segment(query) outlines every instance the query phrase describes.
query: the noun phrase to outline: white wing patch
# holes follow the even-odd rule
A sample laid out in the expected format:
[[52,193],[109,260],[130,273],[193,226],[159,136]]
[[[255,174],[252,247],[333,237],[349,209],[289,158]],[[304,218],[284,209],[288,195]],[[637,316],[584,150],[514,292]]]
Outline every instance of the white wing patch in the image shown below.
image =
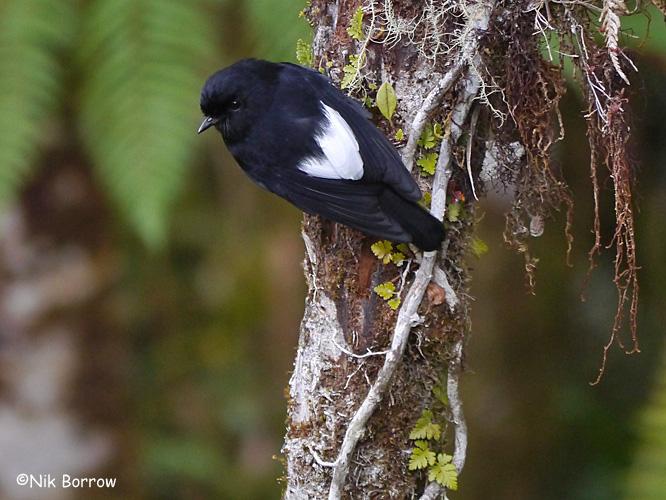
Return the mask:
[[327,120],[322,131],[315,139],[325,155],[321,157],[307,157],[299,163],[298,169],[307,174],[318,178],[357,180],[363,176],[363,162],[359,152],[359,146],[352,130],[342,116],[334,109],[321,102],[323,112]]

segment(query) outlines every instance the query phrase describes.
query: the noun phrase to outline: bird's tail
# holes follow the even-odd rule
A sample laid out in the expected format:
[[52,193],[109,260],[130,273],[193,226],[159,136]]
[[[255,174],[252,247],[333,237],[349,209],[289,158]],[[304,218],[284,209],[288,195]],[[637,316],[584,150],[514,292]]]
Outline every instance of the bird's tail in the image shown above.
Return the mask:
[[379,199],[382,210],[390,217],[399,223],[404,230],[411,235],[414,244],[424,251],[430,251],[439,249],[444,238],[444,228],[442,222],[437,219],[417,203],[404,199],[399,196],[391,189],[384,189]]

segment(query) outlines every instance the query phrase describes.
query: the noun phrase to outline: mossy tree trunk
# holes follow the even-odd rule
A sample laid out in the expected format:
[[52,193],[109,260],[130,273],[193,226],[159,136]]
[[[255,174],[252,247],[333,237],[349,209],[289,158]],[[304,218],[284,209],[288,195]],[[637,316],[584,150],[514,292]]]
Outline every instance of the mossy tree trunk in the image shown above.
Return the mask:
[[[488,0],[313,0],[305,12],[314,26],[313,63],[374,112],[374,120],[401,149],[404,166],[415,174],[432,214],[445,222],[447,236],[439,252],[409,253],[401,266],[396,265],[395,250],[387,242],[373,248],[373,239],[316,217],[306,217],[302,231],[306,249],[305,272],[309,288],[296,361],[289,389],[288,427],[284,448],[287,472],[286,498],[436,498],[446,488],[454,489],[464,463],[467,435],[457,387],[468,319],[467,289],[469,274],[464,259],[468,249],[481,254],[486,246],[471,237],[474,226],[474,201],[485,183],[512,187],[513,203],[506,217],[505,241],[524,256],[528,288],[533,288],[537,258],[531,255],[528,239],[542,235],[545,221],[564,206],[568,217],[565,232],[570,251],[573,198],[560,169],[552,160],[552,146],[564,137],[558,104],[566,89],[562,57],[572,62],[588,107],[584,117],[587,122],[595,214],[592,224],[595,241],[590,253],[590,268],[602,246],[599,199],[604,172],[613,188],[616,227],[611,239],[615,249],[615,283],[618,293],[617,313],[609,342],[604,346],[601,377],[609,348],[618,340],[625,317],[633,339],[626,352],[638,352],[636,332],[638,289],[633,210],[633,166],[626,151],[629,138],[627,86],[635,68],[619,46],[622,16],[633,13],[619,0],[571,2]],[[398,105],[394,114],[389,103],[394,95]]]
[[[289,388],[288,427],[283,450],[286,460],[286,498],[407,498],[422,494],[428,482],[426,470],[409,471],[410,452],[415,445],[409,434],[424,411],[434,411],[433,422],[446,430],[448,419],[455,418],[445,400],[448,367],[459,370],[462,343],[468,323],[466,296],[468,270],[464,261],[465,247],[473,227],[473,209],[470,203],[454,224],[447,222],[447,235],[442,251],[428,258],[412,252],[401,266],[379,260],[370,249],[376,240],[318,217],[305,216],[303,230],[306,252],[304,265],[308,291],[295,364]],[[363,0],[330,1],[314,0],[307,12],[314,26],[314,65],[329,72],[338,84],[344,77],[344,67],[359,53],[363,67],[349,91],[366,102],[380,128],[401,147],[406,164],[413,163],[415,144],[426,118],[444,124],[443,137],[434,137],[440,160],[434,182],[439,184],[438,201],[433,193],[433,214],[437,202],[440,220],[448,193],[461,197],[468,190],[465,171],[453,166],[451,147],[466,126],[478,82],[458,65],[458,60],[439,57],[436,64],[420,46],[405,41],[377,43],[367,39],[386,12],[370,12]],[[390,121],[382,117],[373,101],[377,87],[388,81],[396,91],[397,111]],[[396,311],[373,290],[377,285],[392,281],[402,304]],[[407,0],[392,2],[395,17],[412,18],[421,14],[424,6]],[[436,452],[453,452],[453,426],[438,440],[429,440],[429,448]],[[358,9],[363,7],[363,37],[354,37],[348,30]],[[433,176],[415,175],[424,193],[432,192]],[[350,423],[362,406],[371,417],[350,429]],[[409,335],[405,346],[395,340],[397,329]],[[342,457],[351,442],[350,458],[341,466]],[[462,442],[457,462],[462,466],[465,446]],[[435,90],[438,102],[425,102]],[[451,120],[452,112],[461,122],[454,125]]]

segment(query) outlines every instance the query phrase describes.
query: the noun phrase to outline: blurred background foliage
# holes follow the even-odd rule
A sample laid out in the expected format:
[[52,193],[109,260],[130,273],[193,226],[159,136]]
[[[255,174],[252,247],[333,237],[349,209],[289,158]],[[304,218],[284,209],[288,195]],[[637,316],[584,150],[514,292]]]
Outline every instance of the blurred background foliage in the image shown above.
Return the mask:
[[[8,436],[41,417],[18,404],[29,355],[57,329],[66,333],[73,356],[45,364],[47,381],[68,358],[73,370],[54,404],[79,429],[95,429],[111,443],[103,459],[90,462],[85,472],[119,477],[117,490],[84,492],[82,498],[278,498],[279,456],[285,409],[284,390],[295,349],[304,293],[298,211],[251,185],[230,158],[216,134],[197,137],[199,90],[207,75],[245,55],[293,61],[296,39],[309,37],[309,27],[298,15],[304,0],[0,0],[0,382],[0,444],[7,460],[0,459],[0,498],[32,498],[12,488],[11,466],[31,449],[23,439],[10,446]],[[663,361],[666,193],[666,92],[666,31],[660,15],[652,11],[652,24],[641,14],[627,20],[642,54],[633,56],[641,71],[632,87],[641,213],[638,218],[642,286],[641,327],[643,354],[628,358],[614,352],[603,384],[589,388],[611,323],[615,304],[610,255],[591,278],[585,303],[579,302],[591,238],[591,195],[584,125],[575,91],[565,101],[567,137],[559,148],[559,160],[577,198],[575,267],[564,266],[563,220],[556,220],[533,245],[540,259],[536,297],[524,293],[521,260],[500,242],[507,193],[496,193],[484,201],[479,233],[492,250],[480,259],[473,258],[475,303],[465,391],[472,449],[457,498],[555,499],[666,498],[666,374]],[[54,455],[64,451],[32,431],[40,451]],[[606,201],[605,235],[612,234],[610,196]],[[16,428],[8,425],[8,413],[18,414]],[[62,274],[55,262],[69,262]]]

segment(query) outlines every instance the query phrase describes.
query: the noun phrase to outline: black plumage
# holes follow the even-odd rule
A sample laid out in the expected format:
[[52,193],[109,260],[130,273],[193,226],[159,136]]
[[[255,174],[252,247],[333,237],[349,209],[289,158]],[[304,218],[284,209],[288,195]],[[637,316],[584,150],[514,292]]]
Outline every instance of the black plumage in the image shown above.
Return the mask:
[[315,71],[292,64],[246,59],[213,74],[204,85],[201,95],[201,109],[206,117],[200,127],[199,133],[213,126],[219,130],[228,148],[241,167],[257,184],[286,199],[307,213],[316,214],[360,230],[369,235],[398,242],[412,242],[423,250],[433,250],[439,247],[444,236],[442,223],[419,205],[421,193],[416,183],[404,166],[395,148],[369,119],[370,115],[361,105],[337,89],[326,77]]

